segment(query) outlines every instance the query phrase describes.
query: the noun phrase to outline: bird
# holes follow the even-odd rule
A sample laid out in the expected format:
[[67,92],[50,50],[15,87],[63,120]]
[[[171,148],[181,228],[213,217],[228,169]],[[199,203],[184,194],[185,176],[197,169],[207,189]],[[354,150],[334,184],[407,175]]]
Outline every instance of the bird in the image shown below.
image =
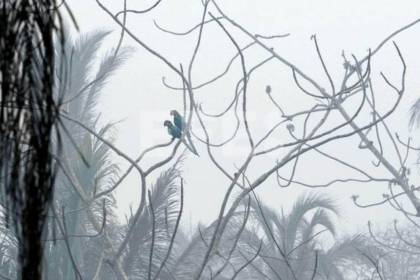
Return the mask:
[[173,121],[175,125],[176,126],[182,131],[184,131],[186,124],[184,119],[177,110],[171,110],[170,113],[171,116],[173,116]]
[[165,120],[164,122],[164,126],[167,127],[168,133],[168,134],[172,136],[172,139],[180,139],[189,150],[195,154],[198,155],[196,151],[192,149],[182,136],[182,131],[175,125],[170,121],[169,120]]
[[177,126],[173,125],[171,121],[167,120],[164,121],[164,126],[167,127],[168,132],[169,136],[170,134],[174,140],[176,138],[180,139],[182,135],[182,133]]
[[185,120],[180,114],[177,110],[171,110],[170,113],[171,116],[173,116],[173,122],[176,127],[183,133],[185,133],[185,135],[192,149],[194,154],[198,155],[197,151],[192,141],[191,135],[187,127]]

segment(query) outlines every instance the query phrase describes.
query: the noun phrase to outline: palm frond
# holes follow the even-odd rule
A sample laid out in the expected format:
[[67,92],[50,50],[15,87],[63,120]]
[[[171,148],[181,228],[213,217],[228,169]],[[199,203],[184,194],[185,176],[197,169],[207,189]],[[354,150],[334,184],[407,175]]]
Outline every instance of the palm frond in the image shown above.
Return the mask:
[[[178,165],[174,166],[160,174],[155,183],[151,188],[151,201],[154,211],[154,221],[155,227],[154,236],[155,240],[154,247],[152,268],[152,272],[156,272],[166,254],[174,227],[178,216],[179,206],[179,188],[177,180],[179,176]],[[132,230],[136,233],[129,241],[127,247],[124,257],[124,269],[137,280],[139,278],[147,272],[149,260],[149,255],[152,237],[151,227],[152,221],[152,217],[149,206],[143,212]],[[172,263],[172,257],[167,262],[167,266],[170,267]],[[164,277],[165,271],[163,271],[160,277]],[[130,220],[128,226],[132,226]],[[177,250],[177,243],[174,249]]]
[[[87,207],[72,186],[74,182],[82,188],[87,198],[104,189],[108,189],[116,180],[119,168],[113,161],[110,148],[96,137],[92,135],[79,126],[63,120],[63,124],[67,132],[62,140],[62,154],[59,159],[66,171],[67,176],[65,176],[63,170],[59,171],[55,185],[56,194],[54,199],[56,204],[65,207],[67,213],[66,218],[68,234],[89,235],[97,234],[98,229],[93,226],[90,219],[93,217],[97,222],[104,219],[103,203],[105,203],[106,215],[106,235],[114,237],[117,241],[121,227],[115,215],[116,203],[112,193],[105,196],[100,200],[91,202]],[[60,48],[56,48],[56,58],[61,63],[56,69],[57,84],[56,95],[63,102],[62,109],[71,117],[79,120],[96,131],[99,136],[112,142],[115,134],[114,128],[110,123],[99,127],[96,109],[100,92],[104,84],[122,63],[128,54],[124,48],[111,62],[111,57],[108,52],[101,63],[97,66],[96,60],[105,39],[111,32],[105,31],[95,31],[79,37],[75,40],[66,40],[65,51],[65,57],[61,57],[62,53]],[[101,251],[106,249],[103,237],[99,237],[90,239],[82,238],[72,238],[69,243],[81,269],[88,275],[94,275],[93,269],[96,265],[100,257]],[[50,246],[45,255],[49,279],[58,279],[71,277],[73,272],[69,264],[69,260],[62,242],[57,242],[56,246]],[[105,280],[107,268],[105,265],[101,274]],[[54,227],[54,223],[50,223],[50,228]],[[71,181],[66,177],[70,176]]]
[[322,196],[311,194],[305,195],[298,198],[286,220],[286,224],[285,226],[286,230],[285,239],[285,244],[292,247],[287,248],[288,251],[294,246],[301,222],[303,221],[303,217],[310,211],[316,209],[323,209],[331,211],[336,214],[338,213],[338,210],[332,199]]
[[121,48],[117,55],[115,55],[115,50],[112,49],[105,54],[103,58],[95,75],[90,83],[91,85],[86,96],[86,100],[84,106],[81,111],[82,113],[82,119],[93,119],[96,106],[98,102],[98,96],[104,86],[117,69],[119,69],[128,57],[132,50],[128,48]]
[[13,230],[4,223],[4,209],[0,206],[0,275],[13,279],[16,278],[18,266],[17,258],[18,256],[18,241]]

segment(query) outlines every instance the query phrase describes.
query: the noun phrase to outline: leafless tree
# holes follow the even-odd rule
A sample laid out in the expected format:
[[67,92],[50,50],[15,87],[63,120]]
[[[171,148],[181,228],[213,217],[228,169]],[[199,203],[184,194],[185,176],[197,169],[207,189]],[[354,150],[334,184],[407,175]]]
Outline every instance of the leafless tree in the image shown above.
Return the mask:
[[[279,186],[285,187],[293,183],[313,187],[320,187],[342,182],[377,182],[400,187],[404,196],[408,198],[416,215],[420,205],[415,193],[415,189],[411,187],[407,177],[406,167],[407,153],[402,155],[400,150],[403,143],[397,143],[395,136],[387,127],[387,118],[396,110],[405,93],[406,63],[397,43],[393,42],[395,53],[401,63],[401,75],[399,84],[392,83],[384,72],[378,73],[384,83],[394,95],[393,104],[386,111],[380,112],[375,102],[375,84],[372,78],[372,58],[398,34],[417,24],[417,20],[393,32],[363,57],[359,58],[352,55],[350,59],[343,54],[343,79],[334,82],[326,64],[316,36],[312,36],[314,48],[329,83],[328,90],[298,67],[270,47],[270,40],[281,38],[288,35],[271,35],[253,34],[226,14],[216,1],[204,1],[201,21],[196,25],[185,32],[172,31],[155,24],[163,32],[176,36],[196,35],[196,41],[190,60],[177,67],[126,27],[127,16],[139,16],[159,5],[159,1],[149,9],[143,11],[129,10],[124,0],[123,11],[110,11],[101,1],[97,0],[98,5],[122,29],[119,45],[127,35],[151,55],[156,57],[180,78],[180,85],[173,85],[163,78],[163,83],[168,89],[183,93],[184,107],[184,115],[188,128],[199,142],[203,144],[213,164],[230,182],[210,238],[202,263],[193,277],[198,280],[202,277],[207,265],[217,253],[220,242],[230,218],[234,215],[244,199],[271,177],[276,177]],[[290,69],[291,79],[304,98],[312,99],[312,104],[305,109],[290,113],[277,99],[272,88],[267,86],[266,97],[280,117],[261,137],[257,137],[248,115],[252,107],[247,101],[250,94],[249,85],[252,75],[270,61],[276,62]],[[197,69],[196,58],[201,49],[203,35],[208,24],[213,24],[219,27],[221,36],[226,36],[236,53],[227,66],[225,71],[200,84],[194,82],[194,70]],[[360,174],[363,178],[337,178],[324,184],[316,186],[302,182],[295,176],[295,171],[302,155],[309,152],[320,154]],[[377,178],[369,174],[369,170],[363,170],[320,149],[328,143],[353,136],[360,138],[360,146],[355,148],[365,149],[377,159],[376,166],[380,165],[389,173],[391,177]],[[242,76],[236,84],[232,100],[220,113],[212,114],[205,111],[204,104],[199,104],[195,93],[200,89],[216,82],[230,71],[235,60],[239,60],[239,72]],[[248,146],[242,161],[235,171],[228,167],[233,163],[220,161],[215,152],[226,149],[227,145],[237,139],[240,134],[246,135]],[[228,138],[219,143],[214,142],[209,119],[221,120],[229,111],[235,115],[236,127]],[[144,212],[144,203],[146,195],[145,178],[155,167],[167,162],[168,158],[150,168],[145,172],[126,157],[139,172],[142,179],[142,199],[136,215]],[[400,160],[395,164],[382,149],[382,130],[393,143]],[[248,62],[246,52],[250,48],[258,48],[267,52],[267,57],[262,59],[257,65],[252,65]],[[271,155],[280,157],[265,171],[255,169],[254,163]],[[269,142],[281,128],[285,128],[289,135],[289,140],[269,146]],[[119,248],[114,260],[120,256],[132,233],[129,229],[126,238]],[[240,34],[246,36],[250,42],[242,47],[235,37]],[[287,177],[280,174],[291,164],[293,172]],[[331,119],[341,115],[343,122],[331,124]],[[172,155],[174,155],[182,139],[175,143]],[[367,113],[371,115],[368,119],[359,117]],[[248,183],[241,182],[240,178],[247,178]],[[191,125],[197,121],[197,126]],[[259,172],[258,176],[251,176]]]

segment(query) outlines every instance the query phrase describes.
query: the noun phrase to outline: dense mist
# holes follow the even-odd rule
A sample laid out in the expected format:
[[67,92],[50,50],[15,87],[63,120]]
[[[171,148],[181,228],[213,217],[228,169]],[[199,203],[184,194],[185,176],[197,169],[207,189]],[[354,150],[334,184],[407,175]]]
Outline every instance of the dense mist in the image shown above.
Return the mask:
[[420,5],[413,0],[398,4],[393,1],[354,1],[350,3],[323,0],[291,2],[156,0],[139,3],[127,0],[109,1],[1,0],[0,9],[0,279],[51,279],[244,280],[251,279],[288,280],[420,279],[420,208],[419,189],[420,62],[419,45]]

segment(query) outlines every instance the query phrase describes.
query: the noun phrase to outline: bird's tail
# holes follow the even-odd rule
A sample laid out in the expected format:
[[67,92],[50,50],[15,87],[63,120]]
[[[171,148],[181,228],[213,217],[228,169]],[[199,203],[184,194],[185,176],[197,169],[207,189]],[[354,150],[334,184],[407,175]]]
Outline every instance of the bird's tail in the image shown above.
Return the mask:
[[195,147],[195,146],[192,141],[190,133],[186,133],[185,137],[183,137],[182,141],[187,148],[193,153],[198,156],[199,156],[199,155]]
[[198,157],[199,155],[195,146],[189,134],[188,137],[189,135],[188,140],[191,146],[194,151],[194,155],[195,153]]

